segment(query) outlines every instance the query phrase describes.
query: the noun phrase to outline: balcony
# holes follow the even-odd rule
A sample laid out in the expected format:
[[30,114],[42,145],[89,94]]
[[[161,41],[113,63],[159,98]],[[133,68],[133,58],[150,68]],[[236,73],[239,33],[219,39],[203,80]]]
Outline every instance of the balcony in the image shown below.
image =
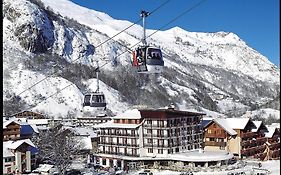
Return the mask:
[[247,141],[242,141],[242,142],[241,146],[244,147],[252,146],[251,145],[251,141],[249,140]]
[[242,140],[244,138],[254,138],[255,134],[256,133],[250,132],[241,132],[241,136]]
[[121,137],[139,137],[139,135],[137,134],[121,133],[117,133],[119,132],[113,133],[102,132],[98,135],[101,136],[106,136]]
[[271,143],[270,147],[269,145],[270,150],[276,150],[280,149],[280,143],[276,142],[277,143]]
[[18,130],[16,131],[3,131],[3,135],[19,135],[20,133],[20,131]]
[[141,155],[134,153],[126,153],[111,151],[101,151],[98,153],[107,154],[115,155],[122,156],[129,156],[134,157],[138,157]]
[[267,141],[267,139],[263,137],[258,137],[257,136],[256,141],[258,144],[258,145],[262,145],[263,144]]
[[210,141],[206,141],[205,143],[204,141],[204,146],[217,146],[226,147],[227,143],[226,145],[226,142],[220,142]]
[[158,148],[168,147],[168,144],[155,144],[149,143],[145,143],[144,146],[147,147],[160,147]]
[[155,138],[169,137],[167,133],[165,134],[155,134],[148,133],[144,134],[145,137],[152,138],[150,137]]
[[223,133],[206,133],[208,132],[204,133],[206,139],[207,138],[227,138],[227,134]]

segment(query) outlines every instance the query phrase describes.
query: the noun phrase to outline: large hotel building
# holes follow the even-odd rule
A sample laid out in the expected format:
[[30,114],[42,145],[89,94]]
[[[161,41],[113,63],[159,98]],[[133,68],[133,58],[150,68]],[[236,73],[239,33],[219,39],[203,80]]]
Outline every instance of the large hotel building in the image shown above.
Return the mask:
[[158,160],[169,160],[170,155],[201,148],[201,146],[203,139],[203,134],[200,128],[200,122],[204,114],[195,112],[181,111],[171,108],[166,109],[158,109],[148,110],[150,109],[141,110],[135,109],[127,111],[124,113],[116,116],[109,122],[98,125],[100,132],[99,154],[96,155],[100,164],[104,166],[126,168],[128,166],[128,162],[139,161],[151,161],[151,159]]

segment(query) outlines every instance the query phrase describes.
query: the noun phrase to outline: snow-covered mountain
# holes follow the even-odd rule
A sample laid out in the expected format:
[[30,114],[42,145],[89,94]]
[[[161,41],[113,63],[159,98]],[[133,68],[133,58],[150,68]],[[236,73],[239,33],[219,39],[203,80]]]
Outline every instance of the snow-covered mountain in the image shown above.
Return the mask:
[[[16,1],[3,0],[3,49],[4,57],[3,61],[4,87],[4,112],[8,113],[17,110],[32,110],[42,112],[55,117],[66,117],[70,115],[81,116],[83,93],[95,90],[96,85],[95,72],[97,59],[101,66],[100,79],[100,90],[104,92],[108,103],[108,111],[114,113],[122,112],[135,105],[143,105],[156,108],[166,106],[172,103],[182,110],[194,109],[212,113],[219,113],[238,116],[249,110],[253,110],[276,99],[280,105],[280,70],[265,57],[250,47],[234,33],[221,31],[214,33],[189,32],[177,27],[164,31],[159,31],[153,34],[157,29],[147,29],[147,36],[152,35],[146,40],[150,44],[160,47],[164,54],[165,68],[162,75],[140,75],[131,66],[130,55],[126,48],[134,48],[142,36],[142,29],[141,25],[135,25],[110,40],[109,38],[131,25],[130,21],[117,20],[104,13],[82,7],[66,0],[20,0]],[[45,80],[24,92],[22,91],[43,79]],[[19,93],[22,93],[16,98],[10,98]]]

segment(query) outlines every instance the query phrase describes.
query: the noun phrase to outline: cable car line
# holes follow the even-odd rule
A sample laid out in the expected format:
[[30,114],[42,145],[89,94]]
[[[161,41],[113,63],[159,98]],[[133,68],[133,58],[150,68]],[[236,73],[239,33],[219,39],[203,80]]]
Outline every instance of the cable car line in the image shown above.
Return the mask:
[[[130,28],[141,21],[142,20],[141,18],[129,26],[119,32],[111,37],[110,37],[106,40],[96,46],[95,48],[97,48],[101,46],[107,42],[111,40],[116,41],[114,40],[113,39],[113,38],[124,32],[128,29]],[[15,95],[9,98],[10,99],[14,98],[15,97],[20,95],[29,90],[35,86],[39,84],[48,78],[54,75],[56,72],[53,73],[40,80],[34,84],[30,86],[26,89]],[[158,10],[170,1],[171,0],[168,0],[166,1],[156,8],[150,13],[150,15],[157,11]],[[72,61],[71,60],[71,64],[80,59],[82,58],[78,58]],[[122,44],[118,42],[120,44],[123,46]]]
[[[150,37],[162,29],[167,26],[181,17],[194,9],[200,5],[205,1],[207,0],[201,0],[201,1],[190,8],[189,8],[180,14],[164,25],[158,29],[154,31],[154,32],[147,36],[146,37],[146,38]],[[68,87],[74,84],[69,84],[71,85],[68,85],[55,93],[47,97],[40,102],[36,105],[34,106],[36,106],[46,100],[55,95],[59,93]],[[103,64],[104,65],[99,66],[99,69],[103,67],[109,63],[111,62],[109,61]],[[140,41],[138,42],[132,46],[130,47],[132,48],[142,42],[143,41]],[[129,51],[125,51],[123,52],[117,56],[116,57],[116,58],[119,57],[125,53]]]

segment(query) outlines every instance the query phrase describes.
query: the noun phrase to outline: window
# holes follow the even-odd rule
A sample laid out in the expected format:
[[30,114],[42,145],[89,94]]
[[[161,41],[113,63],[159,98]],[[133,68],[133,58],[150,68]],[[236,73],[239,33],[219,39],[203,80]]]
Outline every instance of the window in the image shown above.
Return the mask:
[[165,140],[162,139],[158,140],[158,144],[159,146],[163,146],[164,145],[164,141]]
[[5,157],[5,162],[12,162],[13,161],[13,157],[7,157],[6,159]]
[[106,165],[106,159],[102,159],[102,165]]
[[152,129],[147,129],[147,134],[152,134]]
[[164,127],[164,121],[162,120],[158,121],[157,122],[157,126],[160,127]]
[[157,130],[157,136],[164,136],[164,131],[162,130]]
[[213,132],[209,129],[208,128],[208,133],[211,134]]
[[147,120],[147,124],[152,125],[152,120]]
[[215,139],[214,138],[210,138],[210,141],[215,141]]
[[163,149],[158,149],[158,154],[163,154]]
[[153,153],[153,149],[152,148],[148,148],[148,153]]
[[136,149],[132,149],[132,155],[136,155],[135,156],[137,155],[137,150]]
[[134,136],[135,136],[135,130],[131,130],[131,135]]
[[147,143],[151,143],[150,144],[152,143],[152,139],[147,139]]

